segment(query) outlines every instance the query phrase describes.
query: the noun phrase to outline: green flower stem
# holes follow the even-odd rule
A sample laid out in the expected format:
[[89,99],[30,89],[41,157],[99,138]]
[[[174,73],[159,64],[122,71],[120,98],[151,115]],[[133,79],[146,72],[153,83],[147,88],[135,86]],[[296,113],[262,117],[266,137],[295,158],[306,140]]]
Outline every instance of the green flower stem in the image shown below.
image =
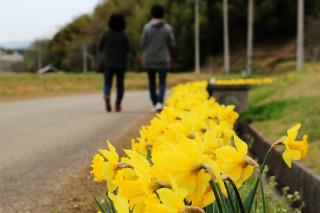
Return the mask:
[[97,198],[94,198],[95,201],[99,209],[102,213],[106,213],[104,209],[101,205],[99,201],[98,202]]
[[[266,165],[268,159],[269,159],[271,151],[272,151],[276,144],[280,143],[278,141],[271,146],[267,152],[262,164],[260,171],[259,169],[258,177],[255,184],[253,189],[250,193],[247,201],[247,198],[246,201],[246,212],[248,213],[252,210],[251,209],[255,195],[261,179],[262,179],[262,175]],[[264,195],[263,198],[264,200]]]
[[221,200],[223,205],[223,208],[226,212],[227,210],[227,206],[226,199],[223,193],[219,184],[220,183],[216,183],[216,186]]
[[217,205],[220,213],[223,213],[222,206],[218,191],[217,192],[216,184],[212,179],[210,182],[210,185],[213,191],[214,195],[215,196]]
[[237,200],[240,210],[241,213],[245,213],[245,208],[244,208],[242,200],[239,192],[236,186],[236,185],[230,177],[228,177],[227,179],[228,183],[229,181],[230,183],[233,188],[236,195]]
[[229,199],[228,199],[233,213],[237,213],[236,208],[233,202],[233,194],[232,196],[231,192],[229,188],[229,184],[228,186],[227,182],[224,181],[224,185],[226,189],[228,196]]
[[265,197],[264,194],[264,188],[262,180],[262,178],[259,174],[259,180],[260,178],[259,182],[261,195],[263,208],[263,213],[267,212],[266,211]]

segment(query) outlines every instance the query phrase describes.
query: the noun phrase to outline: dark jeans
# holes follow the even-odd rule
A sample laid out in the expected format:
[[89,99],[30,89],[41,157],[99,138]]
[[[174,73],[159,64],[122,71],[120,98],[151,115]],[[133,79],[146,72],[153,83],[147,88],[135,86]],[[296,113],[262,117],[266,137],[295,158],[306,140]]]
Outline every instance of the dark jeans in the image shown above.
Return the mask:
[[115,74],[116,78],[117,94],[116,101],[116,105],[121,105],[124,94],[125,86],[124,88],[125,69],[116,68],[112,68],[106,67],[108,68],[104,68],[104,95],[106,96],[110,96],[112,88],[113,81],[113,77]]
[[[166,89],[166,83],[167,69],[148,69],[148,70],[149,90],[152,103],[155,105],[158,103],[162,103],[163,105]],[[159,75],[159,92],[157,95],[157,85],[156,78],[157,72]]]

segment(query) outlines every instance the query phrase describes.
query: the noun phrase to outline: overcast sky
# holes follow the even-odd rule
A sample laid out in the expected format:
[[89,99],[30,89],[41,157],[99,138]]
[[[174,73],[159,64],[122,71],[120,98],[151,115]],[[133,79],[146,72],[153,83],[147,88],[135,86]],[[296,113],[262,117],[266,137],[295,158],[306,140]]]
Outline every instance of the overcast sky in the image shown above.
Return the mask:
[[31,41],[37,38],[50,37],[61,27],[72,20],[79,15],[84,13],[88,13],[92,11],[99,1],[100,0],[0,0],[0,42],[23,41]]

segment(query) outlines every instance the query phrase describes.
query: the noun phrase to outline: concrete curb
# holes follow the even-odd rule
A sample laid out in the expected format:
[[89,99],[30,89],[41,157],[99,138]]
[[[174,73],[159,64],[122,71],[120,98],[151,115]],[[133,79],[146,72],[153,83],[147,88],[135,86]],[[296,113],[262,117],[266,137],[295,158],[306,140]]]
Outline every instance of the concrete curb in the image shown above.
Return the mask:
[[[320,176],[313,171],[306,167],[302,164],[298,162],[293,162],[292,169],[288,168],[282,159],[282,153],[278,150],[274,150],[271,154],[268,162],[267,163],[271,175],[275,176],[280,186],[289,186],[291,191],[298,191],[300,194],[305,205],[302,212],[309,213],[313,213],[320,212]],[[261,162],[270,147],[270,143],[253,127],[248,124],[239,124],[238,129],[240,136],[244,139],[249,137],[253,138],[253,142],[251,148],[251,153]]]

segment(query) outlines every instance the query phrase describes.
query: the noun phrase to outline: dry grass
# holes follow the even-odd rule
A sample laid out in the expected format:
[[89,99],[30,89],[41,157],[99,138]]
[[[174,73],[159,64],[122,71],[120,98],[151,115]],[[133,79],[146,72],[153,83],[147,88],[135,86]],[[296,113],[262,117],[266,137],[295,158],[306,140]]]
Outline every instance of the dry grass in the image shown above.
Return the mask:
[[305,164],[320,174],[320,160],[319,156],[320,152],[320,132],[319,128],[320,122],[320,73],[319,65],[313,64],[308,64],[306,72],[296,73],[291,73],[286,75],[278,76],[277,80],[274,84],[255,89],[250,92],[250,100],[251,110],[255,109],[255,115],[252,110],[251,117],[254,125],[265,135],[272,141],[273,141],[286,134],[286,130],[298,122],[302,123],[303,129],[300,131],[309,135],[310,147],[310,152],[307,159],[305,160]]
[[[0,101],[17,100],[35,98],[53,96],[69,95],[76,94],[97,92],[101,91],[103,80],[103,75],[94,73],[86,74],[69,74],[61,73],[45,75],[29,74],[25,73],[19,74],[12,74],[0,73]],[[146,73],[136,73],[128,72],[125,81],[127,91],[128,90],[146,90],[148,85]],[[195,75],[192,73],[183,73],[179,74],[169,74],[168,81],[169,87],[181,83],[188,81],[201,80],[205,80],[209,79],[209,75],[204,74],[200,75]]]

